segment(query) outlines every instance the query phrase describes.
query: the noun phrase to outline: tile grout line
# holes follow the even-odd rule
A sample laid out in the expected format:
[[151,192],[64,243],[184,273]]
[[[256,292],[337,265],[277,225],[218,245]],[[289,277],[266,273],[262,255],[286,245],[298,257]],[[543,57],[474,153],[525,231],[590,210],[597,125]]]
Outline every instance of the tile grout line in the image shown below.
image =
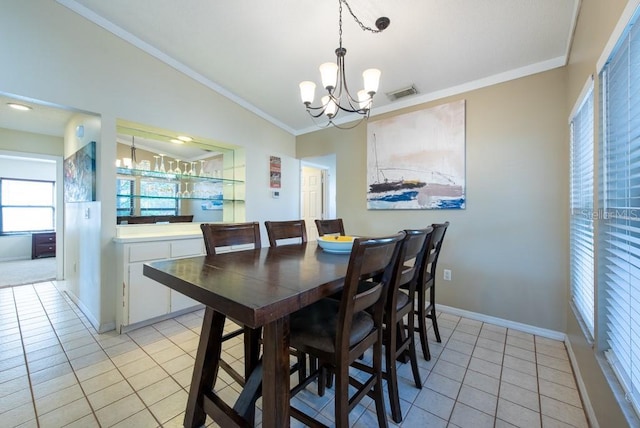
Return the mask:
[[[91,413],[99,424],[96,413],[87,396],[77,375],[75,370],[72,365],[66,350],[62,343],[54,325],[48,312],[42,301],[39,291],[34,284],[33,287],[36,295],[44,311],[53,332],[62,350],[80,389],[91,411]],[[74,314],[79,318],[77,314],[64,298],[65,303]],[[71,422],[76,422],[88,415],[85,415]],[[39,416],[36,413],[36,418],[38,422],[38,426],[40,426]],[[59,291],[56,286],[52,284],[53,287],[58,293]],[[47,413],[53,412],[58,409],[54,409]],[[74,402],[80,400],[80,399],[72,401]],[[34,399],[34,407],[35,405],[35,397]],[[83,326],[86,328],[83,322]],[[26,358],[26,351],[25,356]]]
[[22,332],[22,327],[20,321],[20,316],[16,299],[15,293],[15,289],[12,287],[11,293],[15,310],[16,315],[15,316],[17,323],[23,352],[23,356],[25,364],[25,368],[27,373],[27,378],[29,386],[32,403],[36,424],[38,428],[40,427],[40,424],[38,416],[38,412],[36,407],[36,403],[34,395],[33,386],[30,373],[29,366],[26,349]]

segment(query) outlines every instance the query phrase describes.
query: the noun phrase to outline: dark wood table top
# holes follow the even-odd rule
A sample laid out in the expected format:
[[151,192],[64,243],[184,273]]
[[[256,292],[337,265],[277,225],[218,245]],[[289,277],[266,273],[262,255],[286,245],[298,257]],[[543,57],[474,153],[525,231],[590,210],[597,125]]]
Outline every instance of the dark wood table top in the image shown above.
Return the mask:
[[156,280],[208,306],[245,325],[255,328],[276,320],[335,292],[341,289],[348,265],[349,255],[325,253],[314,241],[302,244],[218,254],[214,256],[202,256],[166,261],[158,261],[145,264],[144,275]]

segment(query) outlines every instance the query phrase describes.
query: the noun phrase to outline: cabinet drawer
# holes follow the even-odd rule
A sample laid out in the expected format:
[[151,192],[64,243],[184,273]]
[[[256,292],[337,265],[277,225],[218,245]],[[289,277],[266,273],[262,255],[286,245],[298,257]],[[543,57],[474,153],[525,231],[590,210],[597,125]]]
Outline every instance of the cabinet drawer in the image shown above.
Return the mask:
[[32,259],[44,257],[55,257],[56,253],[56,236],[55,232],[46,232],[44,233],[36,233],[32,234]]
[[145,261],[169,258],[170,253],[169,244],[168,242],[155,242],[157,243],[141,244],[131,244],[129,251],[129,262],[134,262]]
[[55,244],[56,240],[56,236],[55,233],[39,233],[37,234],[33,234],[33,243],[34,245],[43,244]]
[[204,241],[201,237],[197,239],[182,240],[171,242],[171,258],[194,256],[201,255],[205,253],[204,245]]

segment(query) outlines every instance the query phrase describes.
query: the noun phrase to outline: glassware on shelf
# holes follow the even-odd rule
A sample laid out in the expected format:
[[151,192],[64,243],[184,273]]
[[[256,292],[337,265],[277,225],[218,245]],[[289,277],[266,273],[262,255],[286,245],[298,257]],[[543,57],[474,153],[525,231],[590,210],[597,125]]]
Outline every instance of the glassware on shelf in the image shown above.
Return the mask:
[[185,182],[185,190],[182,194],[182,197],[185,198],[190,198],[191,196],[191,194],[188,189],[189,185],[189,183],[187,182]]
[[144,171],[149,171],[151,170],[150,161],[148,160],[142,160],[137,166],[138,169]]
[[173,165],[174,161],[168,161],[169,163],[169,173],[173,174],[174,172]]
[[181,169],[180,168],[180,161],[177,159],[175,159],[176,164],[176,168],[173,172],[177,175],[181,175],[182,173]]
[[160,168],[160,172],[164,173],[166,172],[165,168],[164,159],[164,154],[159,154],[160,158],[161,156]]
[[183,161],[184,166],[183,164],[183,173],[184,175],[188,175],[189,174],[188,172],[188,168],[187,170],[189,163],[185,161],[184,163]]
[[155,160],[154,172],[160,172],[159,161],[160,156],[159,155],[155,155],[153,156]]
[[184,195],[183,194],[181,191],[181,184],[182,183],[178,182],[178,189],[175,195],[176,198],[180,198]]
[[194,176],[198,175],[197,174],[195,166],[195,162],[191,161],[193,162],[190,162],[190,168],[189,175]]

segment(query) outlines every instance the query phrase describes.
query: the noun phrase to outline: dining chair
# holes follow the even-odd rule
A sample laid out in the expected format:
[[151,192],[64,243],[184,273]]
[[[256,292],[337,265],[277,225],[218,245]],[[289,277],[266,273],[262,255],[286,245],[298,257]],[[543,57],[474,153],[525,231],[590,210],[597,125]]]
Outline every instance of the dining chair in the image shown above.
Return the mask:
[[290,243],[292,240],[297,238],[299,243],[307,243],[307,237],[305,221],[301,219],[302,220],[280,221],[265,221],[265,225],[271,247],[276,247],[283,244],[281,241],[286,240],[285,244]]
[[[420,271],[420,263],[426,251],[433,231],[432,226],[424,229],[404,230],[406,235],[403,241],[395,274],[398,278],[389,289],[385,311],[383,341],[385,353],[385,369],[382,376],[387,380],[387,386],[393,421],[400,423],[402,419],[402,415],[399,396],[396,360],[404,361],[404,354],[409,359],[416,388],[421,389],[422,384],[418,367],[414,334],[415,313],[415,300],[408,297],[414,295]],[[400,290],[401,286],[409,290],[408,295]],[[406,326],[404,321],[406,316]]]
[[[240,246],[257,249],[261,248],[261,244],[260,227],[258,222],[250,222],[246,223],[233,223],[205,224],[200,225],[203,235],[206,251],[208,255],[216,255],[218,250],[224,247]],[[219,366],[225,370],[231,377],[241,385],[244,385],[245,381],[249,376],[252,368],[256,366],[258,362],[259,350],[260,344],[261,328],[254,329],[244,326],[223,335],[220,341],[225,342],[244,333],[245,371],[244,375],[240,374],[218,355]],[[222,317],[222,324],[226,320]]]
[[[407,296],[414,295],[420,271],[420,263],[426,251],[433,231],[432,226],[424,229],[403,230],[406,235],[403,241],[394,275],[398,277],[391,282],[395,285],[389,287],[384,316],[384,323],[383,340],[385,360],[385,368],[382,375],[386,379],[390,405],[393,420],[399,424],[402,420],[402,415],[399,397],[397,368],[396,361],[406,362],[410,361],[415,385],[420,390],[422,386],[417,361],[414,333],[415,312],[415,301]],[[369,371],[367,367],[356,361],[353,366],[365,371]],[[400,292],[400,287],[408,289],[409,293]],[[358,290],[363,291],[363,283]],[[406,316],[406,326],[404,320]]]
[[[418,298],[418,307],[415,313],[418,319],[418,328],[424,359],[429,360],[431,359],[427,338],[427,329],[426,320],[431,319],[437,342],[441,343],[441,336],[438,328],[435,305],[435,282],[437,265],[445,234],[450,223],[448,221],[444,223],[438,223],[432,224],[433,230],[429,244],[421,262],[420,271],[415,291]],[[427,292],[429,295],[427,302]]]
[[318,236],[323,236],[327,234],[336,234],[344,236],[345,235],[345,231],[342,218],[336,219],[322,219],[324,220],[316,219],[315,222],[318,232]]
[[[374,399],[379,427],[388,427],[384,406],[382,378],[382,347],[384,310],[389,288],[396,285],[391,282],[399,279],[394,273],[405,233],[401,232],[395,235],[377,238],[355,239],[351,253],[343,287],[341,300],[323,299],[291,315],[290,324],[290,344],[293,348],[317,358],[319,362],[317,369],[291,391],[291,398],[314,380],[324,378],[328,368],[335,374],[335,426],[340,428],[349,426],[349,413],[366,394]],[[363,373],[367,378],[361,377],[357,379],[350,375],[349,369],[359,357],[373,346],[373,358],[369,371]],[[310,427],[325,426],[291,405],[291,415]],[[363,292],[357,289],[364,281],[370,284]],[[349,386],[358,389],[353,395],[349,395]]]

